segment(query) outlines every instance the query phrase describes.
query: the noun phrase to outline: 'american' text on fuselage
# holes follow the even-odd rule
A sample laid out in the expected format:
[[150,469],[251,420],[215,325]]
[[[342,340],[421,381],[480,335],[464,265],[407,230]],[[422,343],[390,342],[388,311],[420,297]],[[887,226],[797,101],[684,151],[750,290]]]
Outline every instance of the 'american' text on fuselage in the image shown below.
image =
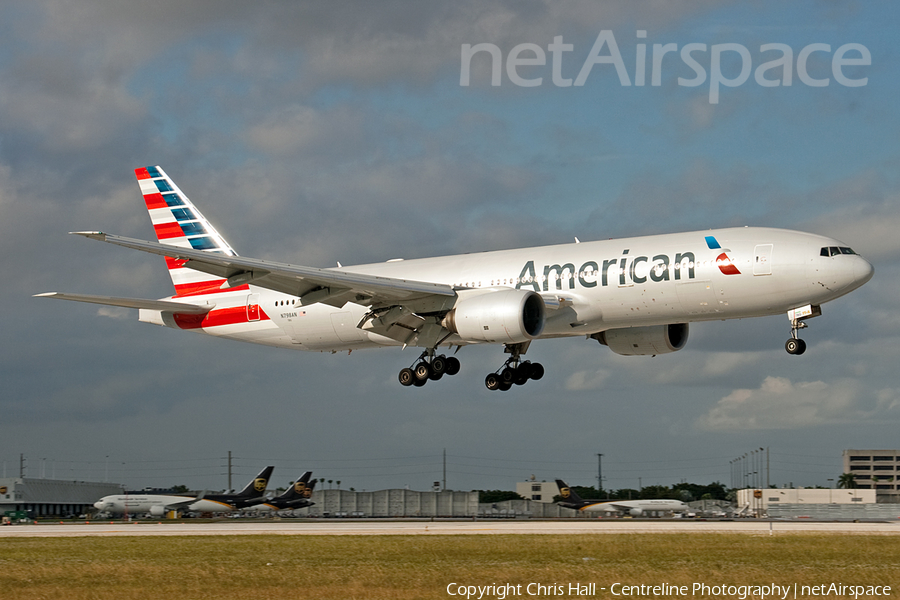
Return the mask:
[[626,248],[620,258],[603,260],[602,264],[595,261],[587,261],[576,270],[574,263],[544,265],[542,276],[538,277],[533,259],[524,265],[516,282],[516,290],[527,286],[538,292],[550,290],[550,280],[556,281],[556,290],[562,290],[567,280],[569,289],[576,289],[576,280],[581,287],[592,288],[597,286],[606,287],[610,284],[610,271],[614,277],[618,273],[618,285],[643,284],[648,281],[658,282],[682,279],[682,274],[686,271],[686,279],[695,279],[695,257],[692,252],[676,253],[672,261],[669,255],[661,254],[652,257],[638,256],[630,260]]

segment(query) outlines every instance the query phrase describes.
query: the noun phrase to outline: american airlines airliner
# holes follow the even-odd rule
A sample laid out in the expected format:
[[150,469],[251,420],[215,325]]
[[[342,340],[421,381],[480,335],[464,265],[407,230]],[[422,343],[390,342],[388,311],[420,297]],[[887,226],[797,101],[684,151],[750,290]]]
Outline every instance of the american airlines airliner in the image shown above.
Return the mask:
[[176,294],[159,300],[51,292],[39,296],[139,309],[139,321],[248,342],[308,351],[333,352],[389,346],[421,348],[421,355],[398,374],[403,386],[420,386],[458,373],[462,363],[442,350],[474,344],[499,344],[510,357],[484,379],[488,390],[506,390],[544,376],[543,365],[522,359],[534,340],[578,336],[601,343],[620,355],[658,355],[684,349],[692,322],[787,314],[791,333],[784,347],[790,355],[803,355],[807,345],[798,335],[809,319],[822,314],[821,306],[858,288],[874,276],[873,266],[841,241],[813,234],[772,228],[743,227],[535,247],[331,268],[316,268],[239,256],[160,166],[150,166],[135,172],[158,241],[143,241],[96,231],[73,232],[85,237],[165,257]]

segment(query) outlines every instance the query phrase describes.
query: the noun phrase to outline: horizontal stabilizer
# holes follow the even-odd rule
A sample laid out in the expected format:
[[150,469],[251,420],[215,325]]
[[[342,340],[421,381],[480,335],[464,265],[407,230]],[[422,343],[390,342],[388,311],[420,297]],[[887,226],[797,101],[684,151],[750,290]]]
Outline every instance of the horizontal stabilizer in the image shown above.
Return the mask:
[[185,303],[171,301],[114,297],[54,292],[35,294],[35,297],[52,298],[121,307],[139,309],[155,310],[183,314],[206,314],[216,306],[211,303],[201,306]]

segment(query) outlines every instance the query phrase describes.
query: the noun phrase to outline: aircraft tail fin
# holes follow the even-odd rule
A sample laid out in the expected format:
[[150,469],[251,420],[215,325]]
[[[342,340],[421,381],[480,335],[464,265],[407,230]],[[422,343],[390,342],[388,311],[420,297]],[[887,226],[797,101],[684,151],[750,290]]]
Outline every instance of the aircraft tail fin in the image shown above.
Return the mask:
[[[238,255],[160,166],[148,166],[134,170],[158,241],[164,244],[233,256]],[[185,261],[166,257],[166,263],[178,297],[217,292],[224,280],[220,278],[185,267]]]
[[262,496],[265,492],[275,466],[267,466],[236,495],[239,498],[253,498]]
[[567,503],[575,504],[584,502],[584,500],[561,479],[555,479],[556,483],[560,491],[560,495],[564,500]]
[[302,499],[308,499],[311,495],[315,484],[315,480],[310,484],[311,471],[306,471],[284,492],[275,499],[282,501],[289,502]]

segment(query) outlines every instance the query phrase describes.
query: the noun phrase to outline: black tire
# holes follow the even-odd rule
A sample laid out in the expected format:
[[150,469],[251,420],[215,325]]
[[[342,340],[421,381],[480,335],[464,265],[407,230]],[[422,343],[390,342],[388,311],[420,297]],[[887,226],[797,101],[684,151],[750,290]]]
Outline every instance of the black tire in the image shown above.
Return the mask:
[[513,384],[509,383],[501,382],[501,384],[499,388],[497,388],[501,391],[505,391],[503,392],[510,390]]
[[790,338],[785,344],[785,349],[789,354],[794,355],[799,355],[804,353],[806,349],[806,345],[804,341],[800,339]]
[[494,373],[491,373],[486,376],[485,380],[485,384],[488,390],[494,391],[495,390],[500,389],[501,383],[502,383],[498,374]]
[[427,380],[431,376],[432,372],[430,365],[424,362],[420,362],[414,367],[414,371],[416,379],[421,380]]
[[516,378],[516,374],[515,370],[509,367],[505,367],[500,373],[500,378],[502,383],[512,385]]
[[541,363],[532,363],[530,367],[530,378],[534,380],[539,380],[543,377],[545,372],[543,367]]
[[425,385],[428,381],[428,379],[419,379],[414,377],[413,386],[417,387],[421,387]]
[[438,375],[442,376],[447,370],[448,363],[446,357],[442,356],[435,356],[431,362],[431,368],[434,375]]
[[452,376],[458,374],[461,368],[461,363],[457,358],[453,357],[447,357],[447,362],[446,375]]
[[524,385],[529,380],[531,371],[531,364],[527,362],[519,365],[515,370],[515,377],[513,383],[516,385]]
[[399,380],[402,386],[412,386],[416,378],[414,373],[412,369],[408,368],[405,368],[400,371],[399,376]]

